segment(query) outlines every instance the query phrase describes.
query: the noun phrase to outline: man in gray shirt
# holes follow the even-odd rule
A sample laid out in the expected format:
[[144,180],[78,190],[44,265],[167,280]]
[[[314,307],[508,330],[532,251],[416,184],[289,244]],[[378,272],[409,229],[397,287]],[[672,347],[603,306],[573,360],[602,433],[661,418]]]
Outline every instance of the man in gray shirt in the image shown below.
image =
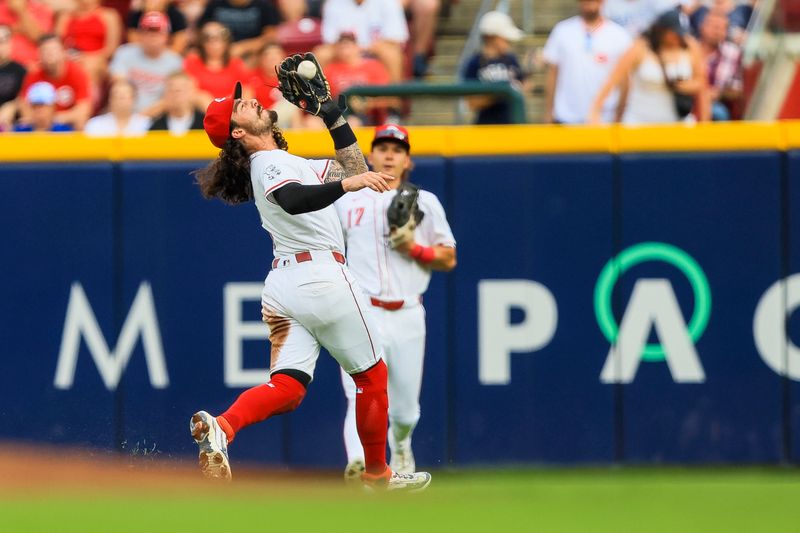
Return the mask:
[[135,105],[135,111],[153,118],[163,112],[161,102],[168,76],[174,72],[182,69],[183,61],[180,56],[168,48],[169,28],[169,19],[162,13],[153,11],[144,14],[139,22],[140,42],[122,45],[118,48],[111,62],[110,69],[112,79],[128,79],[136,88],[137,95]]

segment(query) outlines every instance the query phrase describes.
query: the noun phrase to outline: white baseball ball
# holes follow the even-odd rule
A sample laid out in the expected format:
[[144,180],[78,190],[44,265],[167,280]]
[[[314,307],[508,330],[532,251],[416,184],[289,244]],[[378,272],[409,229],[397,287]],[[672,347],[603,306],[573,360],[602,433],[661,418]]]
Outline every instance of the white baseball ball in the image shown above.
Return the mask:
[[302,77],[306,79],[311,79],[316,75],[317,71],[317,67],[313,62],[308,60],[304,60],[298,64],[297,69],[297,73]]

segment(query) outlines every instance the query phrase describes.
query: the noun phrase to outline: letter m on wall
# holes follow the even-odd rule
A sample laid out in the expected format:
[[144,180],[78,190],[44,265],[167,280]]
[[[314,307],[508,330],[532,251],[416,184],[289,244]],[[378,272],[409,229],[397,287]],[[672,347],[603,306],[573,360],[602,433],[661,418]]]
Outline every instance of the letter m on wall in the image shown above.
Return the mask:
[[151,385],[155,388],[166,388],[169,383],[163,347],[151,288],[148,283],[141,283],[122,328],[116,346],[111,351],[99,327],[97,320],[81,284],[75,282],[71,287],[54,383],[55,387],[61,389],[69,389],[73,386],[81,338],[83,337],[107,390],[115,390],[130,359],[136,344],[137,339],[141,336]]

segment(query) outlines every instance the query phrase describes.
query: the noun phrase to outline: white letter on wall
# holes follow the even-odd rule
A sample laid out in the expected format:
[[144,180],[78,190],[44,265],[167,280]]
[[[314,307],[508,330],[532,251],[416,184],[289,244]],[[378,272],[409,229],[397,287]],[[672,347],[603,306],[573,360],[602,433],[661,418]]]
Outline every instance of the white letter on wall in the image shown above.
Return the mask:
[[264,383],[268,380],[269,368],[249,369],[243,369],[243,341],[248,340],[265,340],[269,338],[269,328],[261,321],[244,321],[242,317],[242,302],[255,300],[260,302],[264,283],[227,283],[224,287],[224,384],[229,387],[248,387]]
[[[550,291],[543,285],[537,282],[528,280],[483,280],[478,283],[479,333],[479,381],[483,384],[508,384],[511,380],[511,354],[536,351],[547,345],[554,335],[557,327],[558,315],[556,302]],[[510,323],[510,311],[514,308],[522,310],[525,316],[521,323],[514,324]]]
[[138,337],[142,337],[144,353],[151,385],[155,388],[166,388],[169,383],[163,346],[151,288],[148,283],[142,282],[130,310],[125,320],[117,343],[113,351],[110,351],[87,297],[80,283],[74,283],[71,288],[54,383],[55,387],[61,389],[69,389],[73,385],[79,350],[81,335],[84,339],[105,385],[108,390],[115,390],[130,359]]

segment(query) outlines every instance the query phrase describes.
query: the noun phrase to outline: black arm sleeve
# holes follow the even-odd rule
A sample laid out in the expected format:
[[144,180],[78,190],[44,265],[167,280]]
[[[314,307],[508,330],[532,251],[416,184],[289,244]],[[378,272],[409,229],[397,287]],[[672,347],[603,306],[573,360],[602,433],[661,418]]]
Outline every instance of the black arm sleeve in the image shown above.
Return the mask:
[[345,192],[340,180],[319,185],[303,185],[296,183],[290,183],[273,192],[272,195],[279,206],[291,215],[295,215],[320,210],[330,205],[342,196]]

